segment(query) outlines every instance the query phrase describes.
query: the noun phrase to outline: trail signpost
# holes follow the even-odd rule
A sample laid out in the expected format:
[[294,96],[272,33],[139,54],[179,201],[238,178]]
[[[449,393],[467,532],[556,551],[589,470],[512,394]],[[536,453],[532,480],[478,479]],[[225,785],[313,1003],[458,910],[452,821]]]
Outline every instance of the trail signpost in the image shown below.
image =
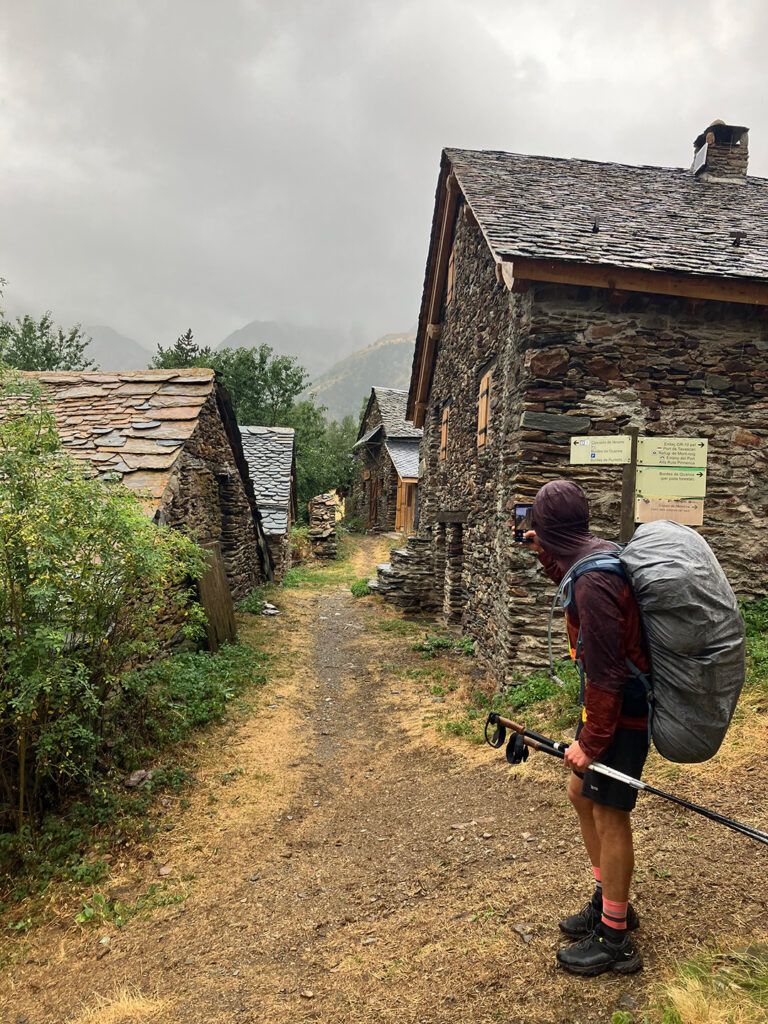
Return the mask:
[[662,437],[639,437],[637,428],[629,428],[627,434],[606,436],[577,436],[571,438],[570,463],[578,465],[623,465],[620,540],[627,541],[632,536],[636,523],[665,519],[691,526],[701,525],[703,521],[703,502],[706,492],[708,441],[702,438]]

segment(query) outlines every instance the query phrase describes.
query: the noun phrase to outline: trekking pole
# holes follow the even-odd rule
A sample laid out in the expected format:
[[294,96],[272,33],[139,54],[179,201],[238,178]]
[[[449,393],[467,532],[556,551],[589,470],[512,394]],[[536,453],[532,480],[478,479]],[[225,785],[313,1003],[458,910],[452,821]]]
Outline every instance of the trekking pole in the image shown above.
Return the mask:
[[[507,745],[506,756],[509,763],[518,764],[527,759],[528,748],[545,752],[562,760],[569,745],[530,731],[523,726],[492,711],[487,718],[485,729],[485,740],[494,748],[501,748],[506,738],[506,731],[511,729],[512,735]],[[653,794],[685,808],[756,841],[768,845],[768,833],[739,822],[706,808],[668,793],[615,769],[595,761],[588,768],[635,789]],[[491,725],[495,726],[493,737],[488,737],[488,730]]]

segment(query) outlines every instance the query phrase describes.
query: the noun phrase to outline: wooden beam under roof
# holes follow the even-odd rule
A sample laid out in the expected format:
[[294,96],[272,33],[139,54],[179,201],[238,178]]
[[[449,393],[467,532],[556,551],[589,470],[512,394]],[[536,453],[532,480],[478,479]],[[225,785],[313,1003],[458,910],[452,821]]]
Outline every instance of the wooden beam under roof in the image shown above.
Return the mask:
[[613,291],[628,291],[704,300],[721,301],[761,306],[768,305],[768,283],[729,278],[718,278],[622,268],[609,265],[577,263],[566,261],[519,258],[501,258],[499,277],[510,290],[516,290],[523,281],[539,281],[609,289]]

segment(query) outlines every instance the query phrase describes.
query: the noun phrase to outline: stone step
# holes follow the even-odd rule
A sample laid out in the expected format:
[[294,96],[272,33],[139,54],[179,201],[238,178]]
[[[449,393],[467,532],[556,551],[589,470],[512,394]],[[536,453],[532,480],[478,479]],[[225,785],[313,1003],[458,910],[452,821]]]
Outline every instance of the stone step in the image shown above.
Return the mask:
[[392,571],[391,562],[386,562],[377,565],[377,573],[383,575],[391,575]]

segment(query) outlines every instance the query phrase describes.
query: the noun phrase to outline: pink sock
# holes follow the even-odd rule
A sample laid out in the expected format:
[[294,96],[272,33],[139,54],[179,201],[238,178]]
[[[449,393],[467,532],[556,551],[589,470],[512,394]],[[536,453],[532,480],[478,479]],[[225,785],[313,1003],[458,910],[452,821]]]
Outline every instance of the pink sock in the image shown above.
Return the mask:
[[616,930],[626,930],[626,924],[628,901],[619,902],[610,900],[603,897],[602,924]]
[[601,875],[600,868],[593,865],[592,868],[594,876],[596,883],[601,884]]

